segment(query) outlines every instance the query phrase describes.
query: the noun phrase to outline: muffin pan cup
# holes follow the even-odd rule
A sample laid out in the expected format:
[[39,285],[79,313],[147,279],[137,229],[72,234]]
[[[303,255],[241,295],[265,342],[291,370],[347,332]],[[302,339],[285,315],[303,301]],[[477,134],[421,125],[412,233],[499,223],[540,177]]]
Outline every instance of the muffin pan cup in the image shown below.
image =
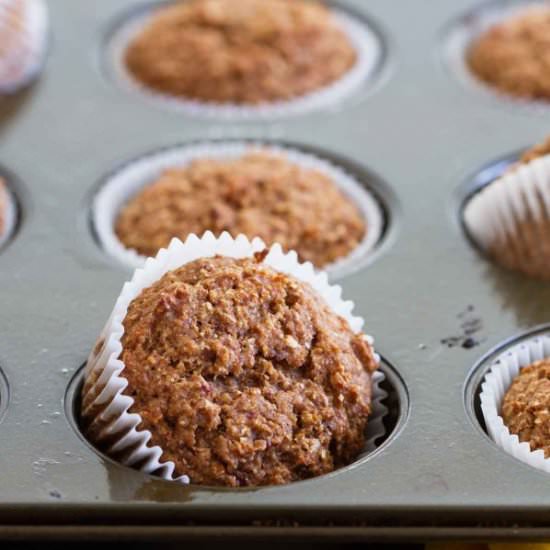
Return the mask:
[[[448,26],[478,5],[477,0],[394,2],[383,0],[342,0],[337,4],[377,23],[388,49],[377,90],[359,89],[335,109],[282,119],[249,118],[246,122],[221,120],[162,109],[114,84],[102,71],[106,39],[114,21],[138,6],[133,0],[83,2],[52,0],[49,4],[53,46],[44,71],[34,87],[6,108],[0,102],[0,163],[22,183],[14,187],[22,211],[16,235],[0,251],[0,368],[6,381],[0,393],[0,536],[117,537],[168,538],[210,536],[252,536],[405,540],[452,539],[550,539],[550,474],[524,464],[497,446],[485,431],[482,415],[469,414],[489,365],[480,359],[499,355],[508,339],[524,332],[533,337],[550,319],[549,284],[512,273],[488,261],[464,234],[462,211],[485,166],[540,141],[548,132],[548,118],[470,93],[441,65],[442,34]],[[268,141],[304,150],[344,168],[377,192],[387,210],[385,237],[367,265],[335,279],[377,342],[393,426],[383,444],[351,465],[324,476],[284,486],[234,490],[176,484],[122,465],[95,451],[78,430],[75,403],[86,360],[128,276],[128,270],[100,247],[93,235],[89,209],[104,177],[126,160],[160,148],[214,140]]]
[[[129,304],[141,291],[160,279],[165,273],[200,258],[219,255],[237,258],[251,257],[254,253],[265,249],[265,245],[260,239],[248,240],[243,234],[234,239],[226,232],[217,238],[209,231],[199,238],[192,233],[184,242],[174,238],[168,247],[160,250],[156,257],[147,260],[143,268],[136,270],[131,280],[125,284],[103,331],[87,362],[82,400],[82,414],[87,426],[86,433],[94,433],[94,441],[110,455],[116,457],[124,464],[166,479],[188,484],[191,480],[186,474],[176,476],[174,472],[175,464],[171,461],[160,461],[163,451],[160,446],[151,446],[151,431],[138,429],[143,419],[139,414],[129,412],[134,400],[123,392],[128,384],[124,374],[124,364],[120,359],[122,348],[121,339],[124,332],[123,322]],[[314,271],[312,264],[299,262],[295,252],[284,253],[278,244],[270,248],[263,263],[278,271],[283,272],[311,285],[323,298],[333,312],[345,318],[354,332],[361,330],[365,321],[352,313],[353,302],[342,300],[340,286],[329,285],[326,273]],[[373,373],[372,412],[368,422],[364,450],[358,458],[365,456],[376,448],[376,441],[385,435],[384,416],[388,411],[383,402],[387,395],[380,386],[384,379],[383,371]],[[372,337],[366,336],[372,346]],[[381,359],[375,354],[378,364]]]

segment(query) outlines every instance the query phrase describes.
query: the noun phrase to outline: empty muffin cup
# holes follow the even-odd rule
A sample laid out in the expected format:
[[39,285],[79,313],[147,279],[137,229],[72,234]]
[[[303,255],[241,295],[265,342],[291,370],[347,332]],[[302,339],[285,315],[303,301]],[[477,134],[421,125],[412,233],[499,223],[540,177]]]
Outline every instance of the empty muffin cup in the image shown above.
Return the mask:
[[546,280],[550,278],[550,155],[544,155],[514,166],[471,198],[466,205],[464,211],[464,222],[468,233],[477,245],[495,261],[505,267],[535,278]]
[[[238,52],[217,55],[218,62],[212,69],[212,78],[218,78],[226,60],[233,60],[234,68],[226,71],[235,82],[214,85],[214,92],[228,91],[228,99],[203,99],[197,91],[198,97],[190,97],[183,92],[175,94],[145,84],[129,69],[126,58],[129,48],[146,29],[154,17],[167,19],[169,10],[184,10],[188,7],[174,5],[157,9],[150,7],[131,16],[114,31],[107,44],[107,63],[114,80],[124,88],[155,104],[192,115],[220,118],[282,117],[302,114],[335,105],[356,91],[373,77],[382,59],[381,39],[369,25],[341,9],[329,8],[329,19],[332,30],[344,35],[354,55],[354,63],[340,75],[301,94],[282,99],[262,99],[261,95],[249,102],[245,100],[255,85],[245,77],[266,73],[257,85],[263,85],[277,69],[277,65],[285,62],[306,46],[283,47],[287,49],[270,62],[258,63],[257,69],[251,71],[252,57],[268,50],[269,40],[275,39],[292,24],[312,24],[313,15],[299,16],[258,14],[259,7],[243,8],[237,14],[234,5],[225,23],[223,2],[211,2],[196,5],[197,13],[188,21],[197,27],[184,34],[191,41],[185,49],[198,46],[207,28],[206,60],[203,66],[210,63],[211,53],[217,47],[236,47]],[[234,40],[230,38],[214,40],[213,33],[237,33],[238,18],[244,16],[251,18],[258,17],[258,26],[244,31]],[[168,60],[162,66],[167,69],[177,63],[169,53],[168,44],[162,43]],[[240,51],[234,42],[244,41],[246,35],[252,41],[251,46]],[[166,85],[169,78],[165,73],[152,79],[160,86]],[[330,52],[325,51],[319,62],[313,65],[319,70],[323,62],[328,62]],[[309,69],[294,70],[295,78],[301,82]],[[291,2],[292,9],[321,9],[307,3],[302,7]],[[270,25],[283,25],[282,29],[270,31]],[[151,55],[151,48],[143,46],[146,57]],[[316,33],[304,32],[301,41]],[[299,62],[305,64],[306,58],[300,53]],[[159,71],[160,63],[151,61],[152,65]],[[168,42],[168,32],[163,32],[164,42]],[[329,39],[324,47],[328,48],[334,41]],[[234,95],[243,96],[241,101],[235,101]],[[143,68],[145,61],[140,60],[137,66]],[[281,86],[274,81],[273,87],[277,90]],[[152,34],[156,43],[159,32]],[[189,82],[196,84],[197,79],[189,78]],[[197,62],[197,56],[190,61]]]
[[[155,258],[149,258],[143,268],[136,270],[131,280],[126,283],[87,363],[82,398],[82,418],[86,435],[96,446],[121,463],[163,478],[187,483],[194,480],[182,472],[175,476],[175,463],[167,459],[159,445],[151,445],[151,431],[140,428],[143,418],[131,409],[135,398],[124,393],[128,385],[121,356],[123,349],[124,322],[133,300],[143,296],[142,291],[156,284],[167,273],[187,265],[195,265],[197,260],[220,257],[227,259],[253,258],[254,254],[263,251],[261,262],[270,273],[281,273],[307,285],[330,311],[337,315],[340,323],[360,339],[363,352],[354,351],[355,362],[360,357],[370,357],[371,367],[375,368],[380,358],[372,351],[372,338],[359,333],[364,320],[352,314],[353,302],[342,300],[340,287],[328,284],[326,274],[315,272],[311,264],[298,262],[296,253],[283,253],[279,245],[273,246],[268,253],[260,239],[249,240],[242,235],[234,239],[227,233],[218,238],[207,232],[201,239],[192,234],[184,243],[175,238],[167,249],[162,249]],[[388,412],[382,402],[386,395],[378,386],[385,376],[377,370],[368,375],[365,366],[355,372],[353,380],[371,380],[370,409],[362,452],[357,459],[376,448],[376,441],[386,433],[382,417]],[[238,423],[225,426],[221,433],[247,428]],[[363,398],[352,392],[350,405]],[[175,430],[181,421],[185,425],[185,418],[173,419]],[[170,308],[168,303],[171,299],[166,296],[160,301]],[[338,394],[336,401],[343,403],[345,394]],[[335,449],[343,443],[335,435]],[[235,287],[230,284],[224,292],[231,292]],[[212,384],[220,383],[204,374]],[[275,404],[278,392],[270,398]],[[186,440],[184,444],[193,446],[193,441]],[[173,298],[187,300],[182,294]],[[289,343],[299,343],[287,336]],[[265,451],[265,445],[254,450]],[[308,448],[316,452],[318,448],[312,449],[310,440]],[[220,352],[231,353],[229,348],[225,351],[220,348]],[[177,323],[176,315],[170,323]],[[208,452],[201,447],[197,452]],[[302,418],[301,422],[308,422],[308,418]],[[243,442],[248,436],[243,432]],[[197,343],[188,342],[191,347]],[[288,295],[286,301],[293,299]]]
[[[231,163],[250,155],[260,154],[279,159],[293,169],[318,174],[324,181],[297,196],[298,182],[288,181],[289,196],[277,199],[279,210],[284,200],[297,199],[289,206],[293,208],[301,201],[310,205],[298,220],[302,224],[315,213],[318,203],[314,194],[323,182],[335,199],[334,206],[317,221],[320,229],[300,227],[299,231],[308,236],[303,241],[317,246],[324,238],[328,257],[328,243],[335,242],[338,246],[328,264],[323,262],[322,266],[332,277],[349,272],[371,254],[382,237],[384,225],[384,213],[378,200],[365,186],[343,168],[312,154],[290,148],[258,143],[232,142],[218,142],[168,148],[131,162],[108,177],[93,199],[92,210],[93,226],[100,243],[108,254],[130,267],[138,267],[144,264],[145,256],[123,242],[115,229],[121,213],[127,204],[170,170],[188,170],[197,162],[209,161],[223,163]],[[277,241],[276,227],[260,228],[254,218],[265,227],[268,218],[275,224],[284,222],[285,213],[272,212],[267,199],[261,204],[238,206],[232,204],[251,191],[246,189],[239,195],[227,181],[229,173],[218,183],[220,197],[232,191],[232,199],[214,201],[211,196],[201,197],[202,188],[192,187],[198,191],[185,192],[182,199],[197,201],[201,210],[219,201],[223,212],[219,213],[217,220],[222,220],[227,211],[239,221],[235,226],[235,233],[246,233],[251,237],[261,235],[267,242],[273,233],[271,245]],[[280,230],[289,242],[296,241],[288,247],[300,251],[299,238],[291,227],[284,226]],[[234,221],[224,225],[220,222],[218,229],[202,222],[189,232],[234,230],[230,228]],[[147,200],[149,232],[156,233],[155,217],[162,214]],[[179,230],[168,235],[167,241],[148,253],[152,256],[160,246],[166,246],[172,237],[186,238],[187,234]],[[337,216],[337,198],[351,213],[344,218]],[[313,252],[308,248],[307,253],[300,257],[315,261]],[[170,185],[170,191],[175,202],[181,194]],[[248,185],[266,184],[254,176]],[[184,218],[190,221],[197,213],[193,208]],[[354,219],[364,228],[359,235]],[[170,216],[174,216],[176,205],[172,203]],[[271,179],[275,171],[275,167],[266,177]],[[344,230],[349,225],[353,235]],[[320,200],[326,201],[326,196],[319,196]]]
[[41,69],[46,55],[48,31],[48,15],[46,6],[43,0],[7,0],[0,4],[0,94],[12,94],[31,82],[38,74]]
[[[518,377],[523,373],[524,378],[528,372],[523,369],[536,369],[542,366],[538,362],[550,359],[550,336],[542,335],[524,341],[501,353],[492,363],[482,383],[480,396],[482,412],[487,431],[493,441],[508,454],[533,467],[550,473],[550,458],[546,458],[542,445],[532,450],[530,442],[541,435],[535,433],[540,427],[544,432],[544,426],[540,426],[541,419],[545,418],[547,423],[547,408],[544,412],[545,403],[539,399],[542,395],[530,397],[530,392],[546,391],[537,383],[538,373],[531,372],[530,380],[521,381]],[[510,416],[508,423],[514,422],[514,430],[520,433],[513,433],[502,416]],[[550,377],[539,380],[538,381],[550,388]],[[515,381],[514,394],[508,393]],[[530,417],[534,422],[527,421]],[[538,389],[533,386],[534,381]]]

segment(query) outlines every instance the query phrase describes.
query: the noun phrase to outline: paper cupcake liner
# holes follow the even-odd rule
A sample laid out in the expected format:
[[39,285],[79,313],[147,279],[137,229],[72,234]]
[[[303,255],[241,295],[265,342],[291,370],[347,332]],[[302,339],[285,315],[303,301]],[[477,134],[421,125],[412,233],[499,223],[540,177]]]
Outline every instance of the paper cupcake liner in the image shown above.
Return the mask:
[[453,28],[446,41],[444,54],[447,62],[458,78],[466,86],[472,88],[488,98],[515,107],[524,107],[532,109],[545,109],[549,107],[549,101],[517,97],[492,86],[477,76],[470,68],[467,61],[468,50],[474,41],[493,26],[528,10],[544,8],[548,9],[550,5],[546,0],[494,0],[473,10],[461,19],[460,23]]
[[299,115],[336,104],[360,88],[376,71],[382,58],[382,46],[379,38],[374,30],[364,23],[341,10],[333,9],[333,20],[348,37],[357,54],[356,62],[353,67],[337,80],[322,88],[291,100],[266,103],[258,105],[244,105],[229,103],[203,102],[164,94],[147,87],[140,82],[128,71],[124,59],[124,55],[128,45],[140,32],[148,22],[156,6],[151,6],[131,17],[114,32],[107,45],[107,60],[114,79],[127,90],[138,94],[154,104],[190,115],[217,118],[273,118]]
[[477,193],[467,204],[464,211],[464,223],[469,234],[479,247],[500,263],[512,269],[522,271],[531,276],[546,279],[550,278],[550,241],[546,228],[550,226],[550,154],[515,167]]
[[[43,0],[10,0],[0,5],[0,33],[5,35],[9,33],[9,44],[0,59],[0,94],[9,94],[17,91],[26,85],[37,76],[43,64],[46,51],[48,31],[48,15],[46,6]],[[21,2],[24,6],[21,21],[15,21],[13,16],[14,4]]]
[[511,384],[522,368],[550,356],[550,335],[543,335],[526,340],[504,352],[495,359],[484,379],[480,396],[482,411],[488,433],[494,442],[507,453],[531,466],[550,473],[550,459],[545,458],[543,450],[531,451],[529,443],[520,441],[517,435],[511,434],[500,415],[501,407],[504,396]]
[[0,233],[0,248],[8,241],[13,234],[17,221],[17,206],[13,195],[6,182],[3,185],[0,177],[0,208],[4,208],[1,213],[3,217],[3,227]]
[[[125,284],[107,323],[102,332],[85,368],[85,379],[82,397],[82,416],[87,426],[85,431],[89,439],[110,456],[122,463],[146,473],[185,483],[191,482],[187,476],[174,477],[175,464],[171,461],[161,462],[162,448],[150,445],[151,432],[138,429],[141,419],[139,414],[128,412],[134,400],[123,393],[128,381],[124,377],[124,363],[119,359],[122,349],[123,321],[130,303],[141,291],[162,277],[166,272],[203,257],[209,257],[219,254],[235,258],[251,257],[254,253],[265,248],[264,243],[258,238],[249,241],[243,234],[234,239],[226,232],[216,239],[211,232],[206,232],[201,239],[192,234],[183,242],[174,238],[167,249],[161,249],[156,257],[147,259],[144,267],[135,271],[131,280]],[[310,284],[322,297],[333,311],[347,320],[352,330],[358,333],[363,325],[363,319],[352,314],[354,303],[341,299],[341,287],[329,284],[326,274],[315,271],[311,263],[298,263],[296,252],[284,253],[279,245],[273,245],[263,263]],[[376,447],[376,441],[385,434],[383,416],[388,412],[382,401],[388,395],[378,387],[385,376],[379,371],[373,378],[373,411],[368,423],[367,438],[364,455]],[[372,346],[373,339],[367,336],[368,341]]]
[[167,149],[143,157],[129,164],[111,176],[94,197],[92,208],[92,219],[98,239],[106,252],[121,262],[133,268],[141,267],[147,259],[134,250],[126,248],[114,232],[114,227],[118,214],[125,203],[141,189],[158,178],[165,169],[177,167],[181,168],[200,158],[225,159],[239,158],[252,150],[263,150],[280,155],[291,162],[304,168],[317,170],[329,177],[359,209],[367,225],[367,232],[364,238],[350,254],[325,267],[331,276],[337,276],[346,272],[376,247],[382,235],[384,223],[384,216],[379,202],[365,187],[352,176],[341,168],[324,159],[295,149],[259,143],[219,142],[176,147]]

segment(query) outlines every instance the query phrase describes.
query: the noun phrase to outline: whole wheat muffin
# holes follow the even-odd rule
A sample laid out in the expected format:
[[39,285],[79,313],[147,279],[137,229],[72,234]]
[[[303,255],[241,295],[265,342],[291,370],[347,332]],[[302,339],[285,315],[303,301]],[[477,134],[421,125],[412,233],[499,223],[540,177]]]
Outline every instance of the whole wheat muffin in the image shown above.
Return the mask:
[[147,256],[153,256],[175,236],[183,240],[191,233],[202,235],[207,229],[216,234],[227,231],[235,237],[241,232],[251,238],[259,236],[269,245],[278,242],[287,250],[296,250],[302,261],[310,261],[320,268],[349,254],[363,238],[366,232],[366,225],[358,209],[327,176],[316,170],[303,168],[287,160],[284,156],[263,151],[253,151],[235,159],[200,159],[183,168],[166,170],[157,180],[143,189],[122,208],[115,223],[115,233],[125,246]]
[[[521,272],[531,277],[541,279],[550,280],[550,214],[542,207],[543,215],[537,215],[529,208],[523,217],[517,216],[514,231],[507,234],[504,240],[495,243],[490,252],[492,256],[496,258],[498,262],[510,269]],[[541,143],[534,146],[523,153],[518,162],[511,166],[509,172],[515,171],[521,166],[550,153],[550,137]]]
[[309,285],[261,264],[263,253],[253,258],[237,260],[225,257],[200,259],[167,273],[130,303],[124,322],[121,359],[125,366],[122,375],[129,381],[124,393],[136,400],[129,411],[141,415],[140,428],[150,430],[153,444],[163,449],[162,461],[171,460],[176,464],[175,475],[189,475],[191,482],[210,485],[251,486],[287,483],[327,473],[354,460],[364,447],[367,418],[371,410],[372,375],[377,366],[372,349],[363,334],[353,332],[346,321],[331,311],[323,300]]
[[334,82],[350,69],[356,61],[356,53],[347,37],[334,21],[330,11],[318,3],[308,0],[190,0],[179,2],[159,10],[141,32],[130,43],[125,54],[126,66],[135,79],[147,87],[161,93],[205,102],[247,104],[255,104],[286,100],[307,94]]
[[550,100],[550,7],[546,6],[527,7],[519,14],[493,26],[478,38],[469,49],[467,61],[474,74],[487,84],[504,93],[521,98],[543,100]]
[[523,368],[514,380],[504,397],[502,407],[502,415],[504,422],[512,434],[516,434],[521,442],[528,442],[532,451],[540,449],[544,451],[546,458],[550,458],[550,359],[546,358]]

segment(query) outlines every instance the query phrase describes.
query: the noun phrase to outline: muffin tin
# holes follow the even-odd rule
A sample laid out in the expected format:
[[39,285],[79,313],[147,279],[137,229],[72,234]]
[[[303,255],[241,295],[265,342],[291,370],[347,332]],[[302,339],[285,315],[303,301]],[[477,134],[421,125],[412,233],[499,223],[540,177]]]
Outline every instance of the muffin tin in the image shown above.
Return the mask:
[[[105,44],[114,23],[139,4],[130,0],[85,2],[53,0],[49,3],[52,26],[52,48],[41,80],[29,91],[0,103],[0,159],[19,207],[18,229],[0,253],[0,536],[132,537],[169,538],[211,535],[392,539],[549,537],[550,477],[505,454],[485,434],[477,406],[479,383],[493,356],[520,335],[549,331],[550,286],[506,271],[488,262],[469,240],[461,225],[461,210],[468,197],[497,174],[524,149],[548,133],[547,109],[526,109],[473,87],[469,90],[443,53],[453,26],[480,6],[476,0],[398,3],[382,1],[341,0],[337,5],[370,21],[384,44],[383,64],[375,79],[330,108],[282,118],[212,119],[157,107],[119,86],[105,72]],[[166,146],[216,140],[252,140],[287,145],[325,157],[353,174],[379,197],[386,214],[385,233],[371,259],[337,279],[357,309],[381,354],[390,398],[389,437],[371,454],[329,475],[280,487],[234,490],[182,485],[153,478],[117,464],[95,451],[79,432],[77,411],[83,364],[130,271],[103,251],[92,231],[90,210],[95,192],[106,176],[123,163]]]

